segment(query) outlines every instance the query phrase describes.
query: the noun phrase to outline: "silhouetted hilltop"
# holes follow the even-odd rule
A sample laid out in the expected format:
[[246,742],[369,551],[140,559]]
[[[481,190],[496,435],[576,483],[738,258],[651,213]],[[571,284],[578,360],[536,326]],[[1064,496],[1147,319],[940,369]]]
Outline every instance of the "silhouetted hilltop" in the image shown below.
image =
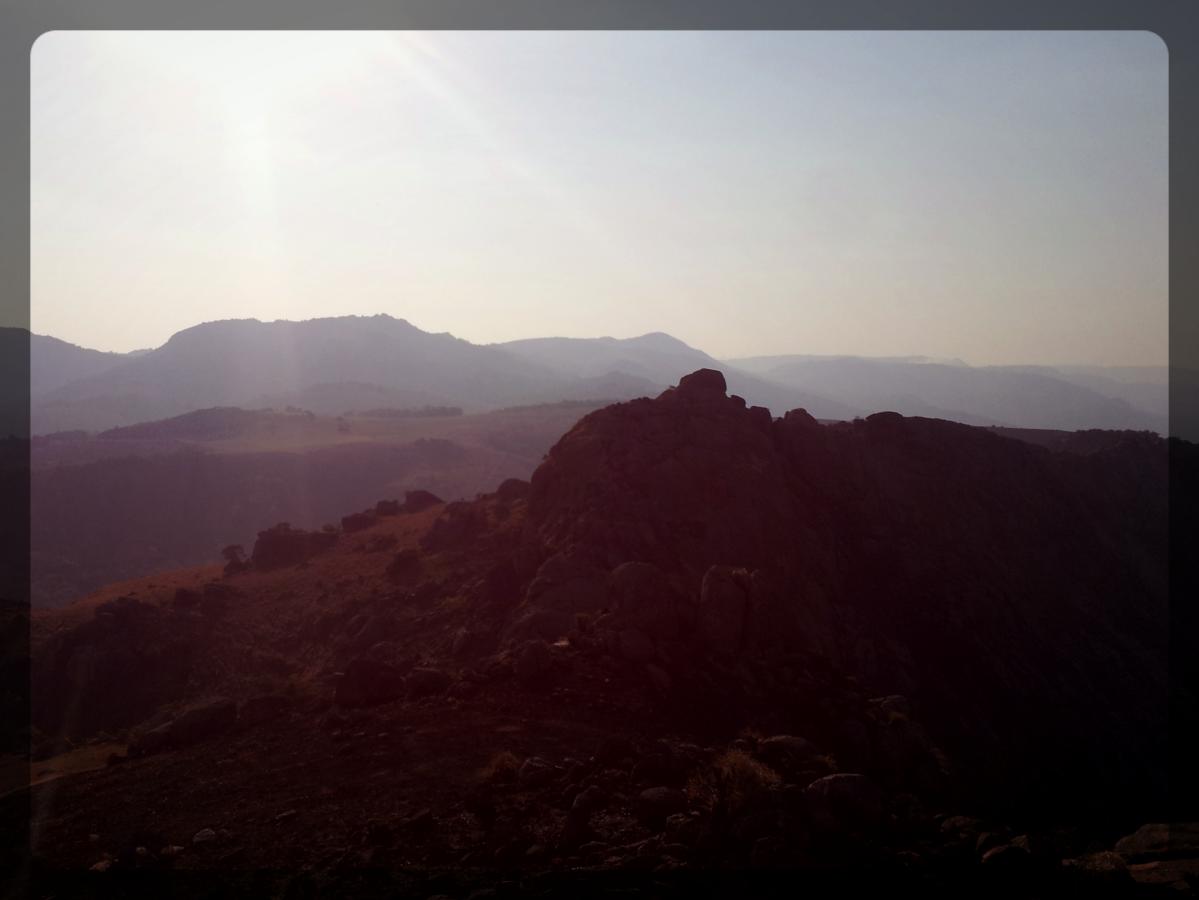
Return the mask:
[[958,423],[880,413],[849,423],[821,427],[801,409],[777,420],[725,393],[719,372],[697,372],[658,398],[619,404],[587,415],[556,445],[532,479],[528,525],[533,542],[606,570],[632,560],[653,563],[697,586],[711,565],[741,567],[770,587],[741,597],[747,630],[759,605],[770,616],[768,629],[778,640],[817,646],[864,679],[913,695],[960,757],[989,768],[1004,791],[1089,794],[1113,759],[1137,773],[1136,803],[1164,797],[1165,786],[1152,760],[1165,751],[1167,442],[1149,434],[1112,443],[1103,453],[1058,453]]

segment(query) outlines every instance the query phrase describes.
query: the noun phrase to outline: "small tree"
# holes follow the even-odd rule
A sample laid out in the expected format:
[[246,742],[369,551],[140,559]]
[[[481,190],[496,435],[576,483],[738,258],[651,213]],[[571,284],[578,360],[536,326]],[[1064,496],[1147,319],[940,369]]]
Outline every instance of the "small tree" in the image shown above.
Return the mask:
[[226,561],[224,572],[226,576],[236,574],[243,571],[248,568],[248,564],[245,558],[244,548],[240,545],[230,545],[221,550],[221,555]]

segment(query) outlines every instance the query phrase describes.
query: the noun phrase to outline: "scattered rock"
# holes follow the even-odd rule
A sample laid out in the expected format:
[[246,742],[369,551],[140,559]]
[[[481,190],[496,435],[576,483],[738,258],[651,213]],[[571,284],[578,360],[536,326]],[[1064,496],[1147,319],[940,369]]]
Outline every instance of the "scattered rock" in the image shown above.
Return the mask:
[[517,774],[518,783],[527,788],[533,788],[552,782],[559,770],[547,761],[539,757],[528,757],[520,767]]
[[1013,843],[1008,843],[993,848],[984,853],[981,861],[984,866],[1007,872],[1012,871],[1022,871],[1027,867],[1031,859],[1031,855],[1026,847]]
[[598,785],[590,785],[576,794],[571,804],[571,810],[589,814],[595,812],[603,806],[605,799],[605,793]]
[[864,775],[844,773],[822,777],[812,782],[804,791],[805,800],[813,826],[816,830],[840,834],[855,833],[872,829],[880,824],[882,817],[881,793],[871,780]]
[[680,813],[673,813],[666,818],[664,835],[667,841],[674,844],[693,846],[697,843],[702,834],[704,826],[702,818],[698,814]]
[[974,817],[960,815],[947,817],[941,823],[941,830],[946,833],[951,833],[963,837],[968,837],[972,840],[976,839],[983,826],[982,820]]
[[1128,870],[1129,874],[1138,885],[1153,886],[1166,885],[1181,893],[1193,894],[1194,885],[1199,883],[1199,858],[1168,858],[1129,865]]
[[681,791],[672,787],[659,786],[645,789],[637,796],[636,813],[639,820],[650,827],[663,827],[668,817],[676,813],[684,812],[688,805],[686,795]]
[[814,744],[804,738],[790,735],[774,735],[758,742],[756,754],[762,761],[785,777],[790,778],[805,770],[820,753]]
[[1130,862],[1141,862],[1149,860],[1177,857],[1199,857],[1199,823],[1189,822],[1187,823],[1153,823],[1144,825],[1134,833],[1119,839],[1114,850]]
[[1063,860],[1062,865],[1065,870],[1087,883],[1102,885],[1117,885],[1130,883],[1132,879],[1127,862],[1121,854],[1111,851],[1103,851],[1076,858]]

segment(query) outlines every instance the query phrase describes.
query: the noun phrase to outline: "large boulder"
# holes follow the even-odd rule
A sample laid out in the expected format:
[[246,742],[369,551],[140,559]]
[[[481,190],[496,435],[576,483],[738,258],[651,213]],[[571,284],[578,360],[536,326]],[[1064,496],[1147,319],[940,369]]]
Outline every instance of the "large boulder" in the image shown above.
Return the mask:
[[675,391],[676,395],[681,398],[723,398],[727,390],[726,380],[720,371],[704,368],[684,376],[680,380]]
[[795,777],[810,767],[820,754],[819,749],[809,741],[801,737],[789,735],[775,735],[759,741],[755,754],[770,767],[785,777],[793,781]]
[[1152,823],[1142,826],[1135,832],[1120,839],[1115,846],[1115,851],[1130,862],[1143,862],[1152,860],[1185,857],[1199,857],[1199,822],[1183,822],[1179,823]]
[[634,561],[620,564],[608,576],[609,605],[621,621],[655,639],[673,639],[693,624],[694,614],[693,604],[688,603],[678,585],[659,568],[651,563]]
[[592,612],[603,608],[607,601],[606,574],[590,563],[572,554],[560,553],[552,556],[542,564],[526,593],[526,604],[540,608],[572,613],[583,612]]
[[338,536],[336,531],[321,531],[311,532],[292,528],[288,522],[278,524],[272,528],[259,532],[251,554],[251,562],[258,569],[269,569],[302,563],[317,553],[335,544]]
[[342,517],[341,522],[342,530],[346,533],[351,533],[363,530],[370,527],[376,523],[376,514],[372,511],[352,513],[352,514]]
[[416,513],[445,502],[427,490],[413,490],[406,492],[404,501],[401,507],[403,513]]
[[843,773],[825,776],[812,782],[804,791],[804,798],[813,830],[832,836],[860,833],[876,828],[882,822],[883,810],[881,793],[875,784],[864,775]]
[[679,789],[663,786],[644,789],[638,796],[635,811],[638,819],[644,824],[652,828],[663,828],[669,816],[687,811],[688,804],[686,795]]

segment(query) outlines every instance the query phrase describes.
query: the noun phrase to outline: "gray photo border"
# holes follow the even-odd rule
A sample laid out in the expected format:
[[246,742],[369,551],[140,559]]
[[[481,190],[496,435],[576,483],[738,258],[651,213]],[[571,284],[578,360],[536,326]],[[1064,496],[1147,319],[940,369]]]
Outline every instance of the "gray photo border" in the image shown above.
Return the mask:
[[[0,326],[30,326],[29,152],[30,50],[39,35],[53,30],[312,29],[872,29],[945,30],[1098,29],[1149,30],[1162,39],[1169,51],[1169,238],[1171,421],[1174,433],[1199,432],[1199,140],[1199,4],[1191,0],[953,0],[812,0],[808,2],[681,0],[392,0],[194,0],[0,0],[0,283]],[[1189,560],[1199,542],[1198,485],[1183,485],[1172,468],[1171,525],[1171,756],[1172,820],[1194,819],[1199,811],[1199,744],[1196,735],[1199,658],[1194,646],[1199,630],[1199,581]],[[0,459],[0,544],[0,609],[28,612],[29,554],[28,444],[12,458]],[[0,897],[25,896],[29,875],[27,795],[24,800],[5,803],[0,863]],[[0,709],[9,730],[21,733],[28,722],[28,626],[22,640],[9,641],[3,661],[6,697]],[[28,347],[24,348],[24,383],[3,385],[5,395],[24,399],[24,422],[28,423]],[[224,896],[240,894],[231,882]]]

